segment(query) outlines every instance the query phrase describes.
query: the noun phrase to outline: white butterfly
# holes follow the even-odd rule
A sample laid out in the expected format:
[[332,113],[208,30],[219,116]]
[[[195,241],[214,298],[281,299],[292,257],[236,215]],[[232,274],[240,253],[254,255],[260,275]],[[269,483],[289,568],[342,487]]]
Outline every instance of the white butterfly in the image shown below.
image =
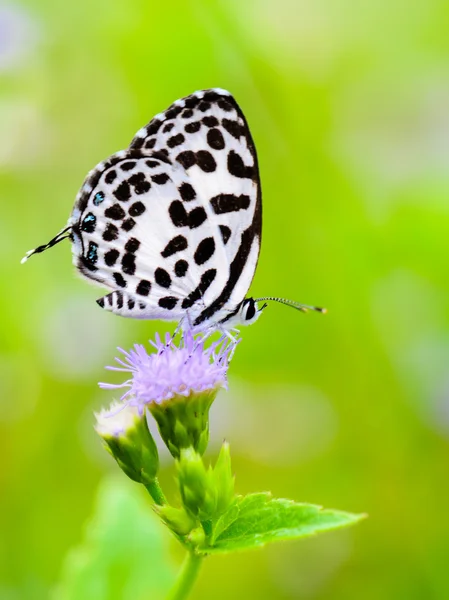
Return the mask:
[[300,310],[324,310],[277,298],[245,298],[254,275],[260,250],[262,217],[261,190],[255,146],[243,113],[230,93],[220,88],[197,92],[172,104],[166,111],[155,116],[147,126],[138,131],[128,149],[115,154],[95,167],[88,175],[76,199],[73,211],[66,228],[47,244],[28,252],[23,261],[67,238],[73,241],[73,262],[83,276],[114,291],[96,301],[104,309],[125,317],[178,321],[182,327],[198,331],[209,331],[217,328],[225,332],[240,324],[248,324],[257,320],[266,304],[258,306],[260,300],[277,300]]

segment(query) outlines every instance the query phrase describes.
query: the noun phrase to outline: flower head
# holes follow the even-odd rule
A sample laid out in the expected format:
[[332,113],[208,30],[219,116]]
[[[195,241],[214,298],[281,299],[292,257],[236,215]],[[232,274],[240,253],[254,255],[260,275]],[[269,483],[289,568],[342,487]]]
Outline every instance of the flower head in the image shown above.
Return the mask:
[[125,358],[115,358],[120,367],[107,367],[107,369],[130,373],[131,377],[119,386],[100,382],[100,387],[108,389],[115,388],[129,388],[122,397],[125,406],[131,407],[141,414],[147,405],[157,422],[161,437],[174,457],[178,458],[182,448],[193,448],[198,454],[203,454],[207,446],[209,434],[209,410],[219,389],[227,387],[227,371],[230,357],[238,341],[230,343],[223,338],[205,348],[205,337],[194,338],[191,332],[185,332],[178,346],[167,334],[165,344],[157,334],[154,342],[150,342],[156,351],[149,355],[142,345],[136,345],[128,352],[120,349]]
[[120,367],[110,366],[106,369],[131,373],[131,378],[119,385],[104,383],[99,384],[103,389],[129,388],[122,397],[127,403],[140,409],[145,405],[152,403],[159,404],[176,396],[188,396],[193,392],[197,393],[227,387],[227,372],[230,354],[236,343],[227,343],[222,339],[207,348],[204,347],[204,339],[199,337],[195,339],[190,332],[185,332],[178,347],[167,333],[165,344],[157,333],[154,341],[149,342],[157,351],[149,355],[143,345],[137,344],[128,352],[119,348],[124,357],[115,359]]

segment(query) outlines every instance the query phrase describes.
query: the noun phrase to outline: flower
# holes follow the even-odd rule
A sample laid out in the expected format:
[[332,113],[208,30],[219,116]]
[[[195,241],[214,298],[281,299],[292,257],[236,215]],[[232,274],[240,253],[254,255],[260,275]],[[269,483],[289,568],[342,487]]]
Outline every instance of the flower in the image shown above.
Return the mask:
[[130,388],[121,398],[128,404],[142,410],[145,405],[152,403],[159,404],[176,396],[188,396],[193,392],[197,393],[227,387],[227,372],[230,355],[238,341],[229,343],[222,338],[206,349],[204,345],[204,338],[199,336],[195,339],[190,332],[185,332],[177,347],[167,332],[165,344],[158,335],[150,343],[157,351],[149,355],[143,345],[137,344],[128,352],[120,348],[117,349],[124,355],[125,359],[115,358],[116,361],[121,367],[110,366],[106,369],[130,373],[132,377],[120,385],[100,383],[102,389]]
[[139,418],[138,412],[135,408],[129,407],[127,408],[114,401],[108,409],[103,409],[98,413],[94,413],[97,423],[96,421],[95,429],[101,437],[112,437],[117,438],[124,434],[135,424],[135,420]]
[[156,351],[149,355],[143,346],[137,344],[128,352],[120,349],[125,359],[115,358],[120,367],[113,366],[108,369],[132,374],[131,378],[119,385],[104,383],[98,384],[104,389],[129,388],[121,398],[125,406],[134,408],[141,414],[147,406],[157,422],[160,434],[172,455],[178,459],[183,448],[193,448],[198,454],[203,454],[207,446],[209,435],[209,410],[219,389],[227,387],[227,371],[230,359],[238,341],[228,341],[225,336],[205,349],[205,336],[194,337],[191,332],[185,332],[177,346],[167,333],[164,344],[157,333],[154,343],[150,342]]
[[107,409],[95,414],[97,422],[95,428],[97,432],[103,440],[107,449],[125,473],[134,481],[148,485],[154,481],[158,470],[159,462],[157,448],[153,438],[148,428],[146,413],[140,413],[136,407],[114,403]]

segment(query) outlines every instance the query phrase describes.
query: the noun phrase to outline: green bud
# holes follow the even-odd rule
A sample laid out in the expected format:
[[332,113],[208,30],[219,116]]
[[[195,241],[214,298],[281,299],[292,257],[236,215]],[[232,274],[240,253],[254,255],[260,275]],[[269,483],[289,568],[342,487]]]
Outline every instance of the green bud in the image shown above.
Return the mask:
[[109,410],[103,410],[96,415],[97,423],[95,427],[97,432],[105,442],[106,448],[114,458],[122,470],[134,481],[147,485],[153,482],[158,471],[159,463],[157,447],[149,430],[145,411],[141,416],[136,409],[127,405],[122,406],[112,405]]
[[213,471],[213,475],[217,498],[216,513],[220,515],[227,511],[234,499],[235,495],[235,478],[232,473],[231,466],[230,448],[228,443],[224,442],[221,449]]
[[197,528],[192,530],[188,536],[188,540],[193,548],[196,548],[204,546],[206,537],[204,530],[200,527]]
[[221,451],[214,469],[210,466],[206,468],[200,455],[192,448],[183,449],[177,462],[178,480],[180,492],[183,504],[187,511],[194,517],[199,519],[203,524],[208,521],[214,521],[230,507],[234,497],[234,480],[231,470],[229,444],[224,444]]
[[206,451],[209,438],[209,411],[218,391],[218,387],[202,392],[192,392],[187,396],[177,395],[170,399],[157,403],[153,402],[149,405],[149,409],[156,421],[162,438],[174,458],[179,459],[182,449],[192,448],[201,455]]
[[159,515],[164,522],[171,530],[180,535],[184,536],[190,533],[197,525],[197,520],[192,517],[184,508],[175,508],[169,505],[159,506],[155,505],[154,508],[155,512]]

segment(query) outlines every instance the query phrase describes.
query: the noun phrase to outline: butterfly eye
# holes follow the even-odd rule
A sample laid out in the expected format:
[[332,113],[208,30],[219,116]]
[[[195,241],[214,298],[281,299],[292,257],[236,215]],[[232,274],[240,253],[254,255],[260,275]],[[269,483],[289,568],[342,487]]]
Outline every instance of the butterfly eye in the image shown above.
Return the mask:
[[245,320],[249,321],[253,319],[256,313],[256,309],[255,302],[251,299],[249,300],[248,301],[245,316]]

